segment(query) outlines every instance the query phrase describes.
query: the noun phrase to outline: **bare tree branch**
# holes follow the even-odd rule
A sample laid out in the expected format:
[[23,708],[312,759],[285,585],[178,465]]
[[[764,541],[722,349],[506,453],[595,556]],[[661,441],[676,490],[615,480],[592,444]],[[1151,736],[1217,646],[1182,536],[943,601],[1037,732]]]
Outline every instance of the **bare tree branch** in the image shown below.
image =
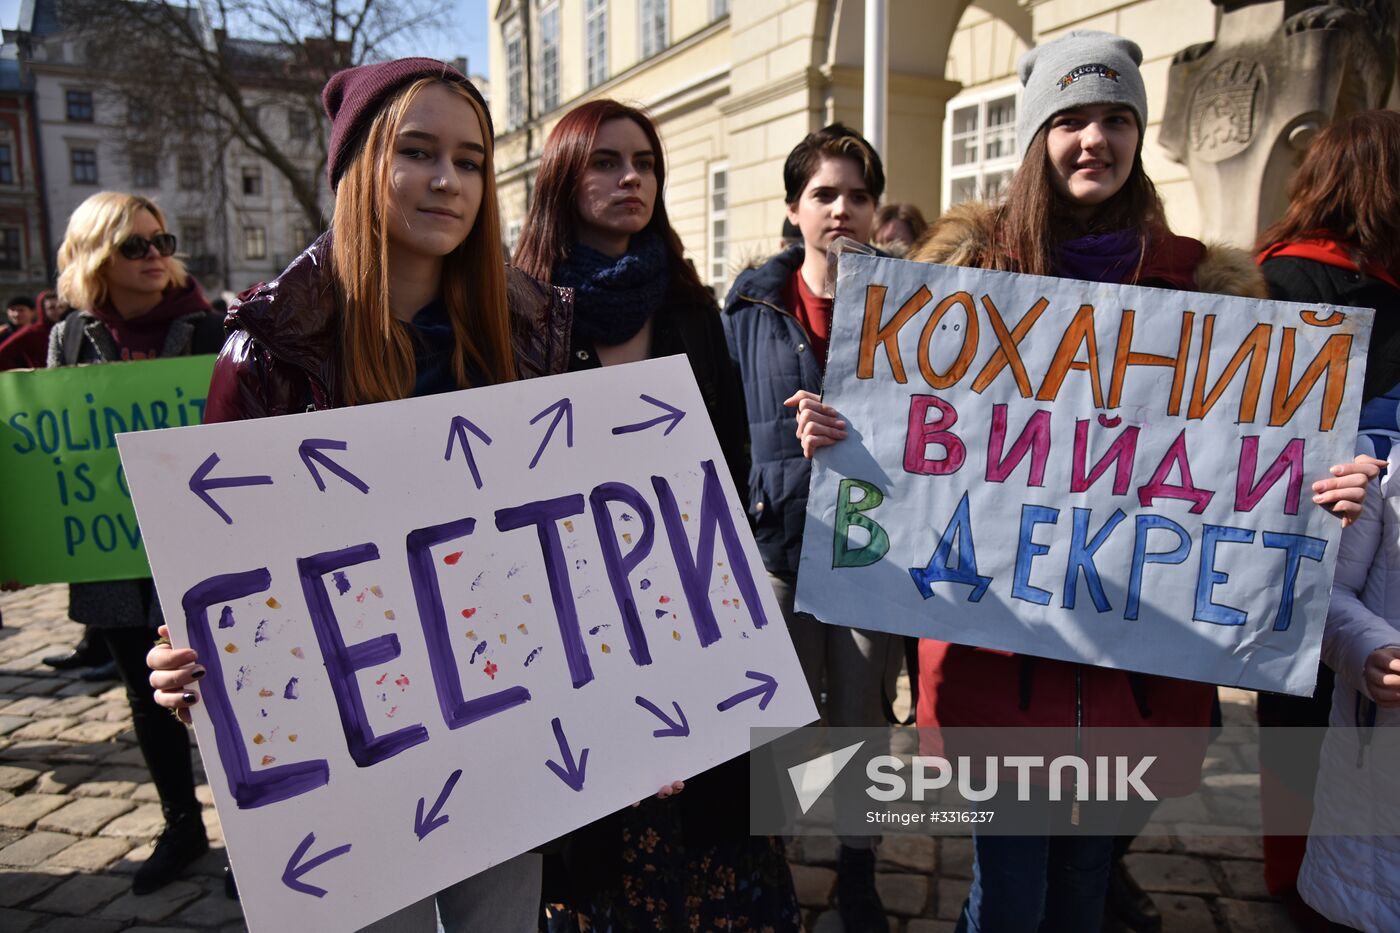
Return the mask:
[[[319,104],[319,91],[333,72],[376,59],[387,43],[420,35],[443,20],[442,8],[431,0],[404,0],[389,5],[377,0],[208,0],[200,7],[145,0],[63,0],[60,12],[66,28],[87,37],[84,60],[96,84],[127,100],[129,109],[128,145],[134,151],[155,155],[173,147],[219,145],[235,139],[285,178],[306,221],[319,229],[326,223],[319,181],[326,159],[326,142]],[[306,111],[312,138],[299,141],[270,131],[260,118],[260,109],[269,104]],[[141,102],[154,100],[160,104],[142,107]]]

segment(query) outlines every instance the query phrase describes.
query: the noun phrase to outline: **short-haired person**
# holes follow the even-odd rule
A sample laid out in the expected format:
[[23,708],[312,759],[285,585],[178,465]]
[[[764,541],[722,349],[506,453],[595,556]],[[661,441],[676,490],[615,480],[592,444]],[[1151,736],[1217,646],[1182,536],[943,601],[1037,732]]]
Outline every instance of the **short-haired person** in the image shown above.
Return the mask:
[[[321,95],[332,128],[326,169],[337,203],[331,228],[289,265],[275,281],[248,292],[228,313],[229,336],[216,364],[206,409],[207,421],[239,420],[409,398],[565,371],[572,309],[562,294],[505,266],[496,198],[492,123],[480,91],[455,69],[434,59],[409,58],[343,70],[332,77]],[[366,927],[376,932],[431,933],[440,913],[446,931],[534,933],[539,910],[541,857],[525,852]],[[194,651],[164,645],[146,655],[158,702],[185,717],[198,698],[193,685],[203,670]]]
[[[53,326],[49,338],[47,366],[56,367],[216,352],[223,334],[198,285],[175,255],[176,242],[158,205],[142,196],[102,191],[87,198],[72,212],[58,255],[60,297],[79,311]],[[103,640],[125,687],[138,744],[159,796],[166,825],[149,857],[136,869],[132,891],[144,895],[165,885],[208,849],[186,731],[152,701],[144,659],[163,617],[150,579],[71,584],[68,615],[88,628],[86,640]]]
[[[801,392],[820,392],[831,326],[832,298],[828,291],[827,248],[840,236],[868,244],[885,179],[880,157],[862,136],[839,123],[805,136],[789,155],[783,168],[787,217],[801,231],[802,241],[739,275],[727,298],[723,318],[730,353],[743,379],[751,447],[748,499],[750,521],[810,688],[826,724],[839,727],[883,725],[881,700],[892,640],[887,634],[824,624],[807,613],[794,611],[794,597],[811,468],[796,437],[796,400]],[[843,837],[838,860],[838,904],[847,933],[888,929],[885,914],[874,886],[874,839],[870,837]]]
[[0,341],[7,339],[23,328],[35,322],[37,315],[34,301],[27,296],[15,296],[10,299],[6,306],[5,321],[0,324]]
[[[1229,247],[1211,247],[1172,233],[1141,158],[1148,103],[1139,67],[1142,52],[1136,43],[1102,31],[1074,31],[1025,53],[1017,66],[1024,90],[1017,136],[1023,157],[1003,202],[959,205],[942,216],[911,259],[957,266],[1003,270],[1100,282],[1265,297],[1264,280],[1246,253]],[[925,639],[920,644],[918,723],[920,727],[1193,728],[1201,737],[1199,751],[1203,754],[1215,690],[1212,685]],[[1045,805],[1046,835],[1000,836],[974,831],[973,881],[956,928],[961,933],[1031,933],[1060,930],[1093,933],[1100,928],[1116,845],[1114,836],[1052,835],[1049,829],[1072,822],[1069,798]],[[1333,477],[1314,484],[1314,501],[1350,520],[1359,514],[1367,480],[1378,473],[1377,462],[1333,466]],[[806,452],[843,440],[847,431],[837,412],[814,397],[802,398],[798,430]],[[1160,763],[1158,777],[1183,794],[1198,783],[1200,759],[1182,753]],[[1099,803],[1085,802],[1085,822]]]
[[[0,332],[0,371],[19,368],[42,368],[46,365],[49,336],[53,326],[62,319],[65,307],[54,292],[45,290],[30,306],[39,308],[31,322],[6,336]],[[28,299],[15,299],[17,303]]]

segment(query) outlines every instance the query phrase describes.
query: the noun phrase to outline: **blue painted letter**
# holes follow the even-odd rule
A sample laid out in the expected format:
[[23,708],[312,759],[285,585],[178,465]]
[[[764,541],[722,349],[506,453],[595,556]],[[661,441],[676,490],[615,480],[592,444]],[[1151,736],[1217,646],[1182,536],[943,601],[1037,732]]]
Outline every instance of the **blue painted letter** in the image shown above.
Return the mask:
[[[1163,516],[1148,514],[1139,514],[1135,519],[1136,532],[1124,618],[1128,620],[1136,620],[1139,616],[1140,598],[1145,563],[1180,564],[1187,558],[1191,546],[1190,537],[1181,525]],[[1177,536],[1178,542],[1176,548],[1166,552],[1147,552],[1148,533],[1153,529],[1169,530]]]
[[1205,524],[1202,529],[1200,559],[1195,595],[1194,620],[1224,625],[1243,625],[1248,614],[1234,607],[1215,603],[1212,598],[1214,586],[1228,582],[1229,574],[1215,569],[1214,565],[1217,546],[1219,542],[1248,544],[1253,542],[1255,534],[1252,530],[1228,526]]
[[1029,504],[1022,504],[1020,527],[1011,594],[1013,598],[1043,605],[1049,605],[1051,592],[1030,584],[1030,575],[1034,558],[1048,553],[1050,546],[1033,541],[1033,536],[1036,524],[1057,524],[1059,509]]
[[[978,575],[974,541],[970,518],[968,495],[965,491],[926,568],[908,568],[915,584],[924,600],[933,596],[932,584],[940,582],[958,583],[973,587],[967,601],[976,602],[981,600],[993,578]],[[957,546],[957,566],[953,567],[949,561],[955,539]]]
[[1106,596],[1094,559],[1096,552],[1106,541],[1116,527],[1126,516],[1118,508],[1091,539],[1087,536],[1092,509],[1073,508],[1073,525],[1062,600],[1062,608],[1075,609],[1079,574],[1082,570],[1092,600],[1098,612],[1108,611],[1111,607]]
[[563,547],[557,525],[558,521],[580,514],[585,507],[582,493],[498,510],[495,514],[496,527],[503,532],[532,525],[536,526],[556,617],[559,626],[573,687],[582,687],[594,677],[582,636]]
[[406,545],[407,560],[420,621],[424,634],[438,700],[445,721],[449,728],[455,729],[521,704],[531,699],[528,690],[521,686],[511,687],[465,701],[431,547],[472,534],[476,520],[469,517],[446,523],[414,530],[408,534]]
[[251,768],[245,743],[230,701],[209,619],[210,608],[265,591],[270,587],[271,577],[266,567],[251,571],[214,576],[197,584],[185,593],[182,603],[190,642],[208,673],[202,684],[203,697],[213,726],[220,759],[228,779],[230,794],[241,809],[249,809],[284,800],[328,784],[329,766],[325,759],[279,765],[254,772]]
[[399,656],[401,651],[397,635],[390,633],[347,647],[339,628],[323,576],[333,571],[379,559],[378,549],[372,542],[297,560],[297,566],[310,617],[324,660],[351,758],[361,767],[368,767],[429,739],[428,732],[422,724],[408,726],[379,737],[374,736],[355,677],[357,670],[385,663]]
[[1315,561],[1321,561],[1325,553],[1327,543],[1325,539],[1287,533],[1263,532],[1262,545],[1267,548],[1277,548],[1285,550],[1285,562],[1284,577],[1281,587],[1281,599],[1273,630],[1284,631],[1290,627],[1295,597],[1295,591],[1300,569],[1300,559],[1305,558]]

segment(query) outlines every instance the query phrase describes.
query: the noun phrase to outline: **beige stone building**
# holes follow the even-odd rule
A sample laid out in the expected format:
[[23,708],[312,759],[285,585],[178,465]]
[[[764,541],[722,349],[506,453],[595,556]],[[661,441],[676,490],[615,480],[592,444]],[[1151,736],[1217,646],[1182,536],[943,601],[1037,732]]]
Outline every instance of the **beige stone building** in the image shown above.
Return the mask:
[[[700,274],[722,292],[744,263],[776,250],[783,216],[781,168],[789,149],[806,133],[835,120],[862,127],[864,1],[860,0],[511,0],[499,0],[491,25],[490,72],[498,145],[497,160],[505,235],[513,245],[525,212],[542,142],[561,114],[584,100],[605,95],[647,107],[660,126],[668,158],[667,206]],[[1157,141],[1172,56],[1186,46],[1215,38],[1219,8],[1206,0],[888,0],[888,111],[886,147],[887,200],[914,202],[930,218],[958,199],[994,194],[1015,167],[1016,59],[1027,48],[1074,28],[1097,28],[1125,35],[1142,45],[1150,107],[1144,162],[1166,199],[1171,224],[1182,233],[1199,233],[1201,214],[1185,168],[1167,158]]]

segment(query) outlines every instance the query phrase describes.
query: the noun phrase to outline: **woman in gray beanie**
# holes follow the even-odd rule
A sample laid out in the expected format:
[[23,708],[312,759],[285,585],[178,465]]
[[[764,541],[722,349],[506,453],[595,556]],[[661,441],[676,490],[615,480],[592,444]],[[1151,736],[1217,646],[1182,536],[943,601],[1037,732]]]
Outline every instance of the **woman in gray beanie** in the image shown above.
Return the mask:
[[[1139,67],[1142,51],[1131,41],[1103,32],[1075,31],[1028,52],[1017,65],[1024,90],[1017,133],[1022,160],[1002,203],[961,203],[944,215],[909,259],[1092,281],[1265,298],[1265,282],[1247,253],[1175,235],[1168,228],[1160,199],[1141,162],[1148,104]],[[1215,690],[1211,685],[928,640],[920,641],[918,724],[921,728],[955,727],[1098,728],[1188,727],[1199,737],[1198,747],[1158,763],[1172,794],[1189,793],[1197,784]],[[1107,833],[1122,831],[1090,802],[1080,807],[1065,801],[1044,809],[1046,835],[1000,836],[974,832],[974,877],[956,929],[962,933],[1093,933],[1100,929],[1114,856],[1115,836],[1071,835],[1077,817]],[[1346,518],[1360,513],[1359,496],[1375,467],[1347,466],[1349,474],[1315,484],[1316,501]],[[845,438],[845,425],[831,406],[804,401],[797,428],[806,452]],[[1145,912],[1134,925],[1139,930],[1161,925],[1160,916]]]

